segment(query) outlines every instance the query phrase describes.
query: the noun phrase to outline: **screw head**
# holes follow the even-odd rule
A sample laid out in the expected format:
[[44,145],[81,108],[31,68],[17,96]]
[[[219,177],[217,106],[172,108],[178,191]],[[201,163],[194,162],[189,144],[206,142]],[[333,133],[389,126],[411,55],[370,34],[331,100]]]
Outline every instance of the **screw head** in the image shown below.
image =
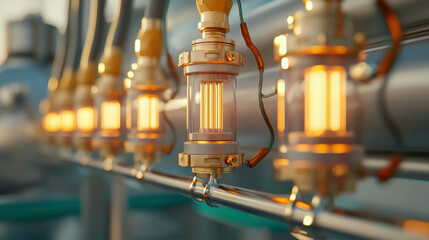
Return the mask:
[[233,52],[228,52],[226,56],[227,60],[230,61],[234,61],[236,58],[236,54]]
[[229,166],[232,166],[235,162],[236,164],[237,160],[235,156],[229,155],[226,160],[226,164]]

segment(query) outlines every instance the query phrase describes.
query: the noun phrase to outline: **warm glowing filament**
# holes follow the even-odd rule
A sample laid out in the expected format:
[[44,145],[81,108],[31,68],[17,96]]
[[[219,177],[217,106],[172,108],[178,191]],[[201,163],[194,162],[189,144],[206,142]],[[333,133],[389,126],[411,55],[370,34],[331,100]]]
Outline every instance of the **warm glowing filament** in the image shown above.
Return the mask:
[[277,85],[278,103],[278,112],[277,110],[278,116],[278,131],[280,132],[284,132],[285,130],[285,83],[284,79],[280,79],[277,81]]
[[132,107],[132,101],[129,99],[127,99],[127,101],[125,105],[126,109],[126,127],[127,129],[131,129],[132,127],[132,118],[133,114]]
[[95,113],[93,107],[82,107],[78,109],[76,115],[77,119],[77,127],[79,130],[86,131],[91,131],[95,129]]
[[219,130],[223,129],[223,82],[211,81],[201,82],[200,91],[200,131],[211,130]]
[[60,130],[61,121],[59,115],[56,113],[52,112],[45,114],[43,121],[43,127],[46,131],[51,132],[56,132]]
[[71,110],[64,110],[60,112],[61,126],[61,131],[66,132],[70,132],[74,130],[74,126],[75,122],[74,117],[74,112]]
[[346,101],[346,87],[345,85],[346,79],[344,68],[340,67],[333,67],[329,68],[322,66],[315,66],[306,70],[305,77],[305,86],[306,90],[305,101],[305,131],[310,135],[319,135],[327,131],[338,132],[344,132],[346,127],[346,115],[345,111]]
[[105,130],[116,130],[120,129],[121,120],[119,119],[121,118],[120,103],[117,101],[106,101],[101,104],[101,128]]
[[159,98],[155,95],[140,95],[138,98],[138,122],[137,126],[138,130],[157,130],[159,127]]
[[337,71],[332,71],[330,74],[330,115],[329,117],[331,130],[334,131],[339,131],[341,127],[341,100],[342,102],[341,95],[341,77],[339,72]]

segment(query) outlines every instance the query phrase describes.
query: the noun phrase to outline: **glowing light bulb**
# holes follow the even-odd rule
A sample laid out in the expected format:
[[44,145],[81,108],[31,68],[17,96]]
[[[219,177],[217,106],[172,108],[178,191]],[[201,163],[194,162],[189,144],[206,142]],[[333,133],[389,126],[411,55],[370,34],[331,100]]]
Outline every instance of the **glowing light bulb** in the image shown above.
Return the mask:
[[[280,181],[293,180],[300,192],[314,194],[322,196],[334,196],[340,192],[353,192],[359,174],[364,148],[359,144],[362,127],[362,121],[361,116],[363,109],[359,91],[349,76],[349,71],[360,55],[363,36],[353,30],[353,22],[351,16],[345,17],[347,13],[341,13],[341,19],[332,9],[341,10],[342,1],[333,1],[326,5],[325,1],[303,0],[306,11],[299,11],[292,17],[288,18],[288,27],[293,30],[287,34],[287,50],[285,55],[274,60],[281,61],[282,74],[287,74],[287,88],[282,81],[278,81],[277,89],[278,97],[278,126],[279,158],[275,160],[275,178]],[[307,226],[312,225],[314,220],[312,216],[305,216],[303,224]],[[339,20],[343,22],[340,28],[342,35],[335,32]],[[365,75],[363,69],[358,69],[357,75]],[[289,164],[280,164],[282,159],[287,159]],[[274,41],[275,53],[279,51]]]
[[280,79],[277,81],[277,85],[278,103],[277,107],[278,109],[277,111],[278,115],[278,131],[280,132],[284,132],[285,130],[285,83],[284,79]]
[[82,107],[77,110],[76,115],[77,127],[79,130],[86,131],[91,131],[95,129],[96,125],[95,116],[96,116],[93,107]]
[[200,88],[200,102],[201,100],[200,109],[200,131],[204,132],[223,129],[223,82],[219,81],[202,81]]
[[120,129],[121,121],[121,109],[119,101],[114,100],[112,101],[104,101],[101,105],[101,128],[104,130],[116,130]]
[[345,132],[346,126],[346,116],[345,112],[346,106],[346,87],[345,89],[346,75],[343,67],[327,67],[320,65],[308,68],[305,72],[305,86],[306,90],[305,101],[305,130],[308,135],[320,135],[327,131],[336,132]]
[[157,130],[159,127],[159,100],[157,96],[155,95],[148,95],[144,94],[146,95],[140,95],[138,98],[138,116],[137,129],[140,130]]
[[71,110],[64,110],[60,112],[61,130],[61,131],[66,132],[70,132],[74,130],[75,125],[74,112]]
[[60,117],[57,113],[53,112],[50,112],[46,114],[43,119],[43,127],[45,131],[50,132],[56,132],[60,130],[61,121]]

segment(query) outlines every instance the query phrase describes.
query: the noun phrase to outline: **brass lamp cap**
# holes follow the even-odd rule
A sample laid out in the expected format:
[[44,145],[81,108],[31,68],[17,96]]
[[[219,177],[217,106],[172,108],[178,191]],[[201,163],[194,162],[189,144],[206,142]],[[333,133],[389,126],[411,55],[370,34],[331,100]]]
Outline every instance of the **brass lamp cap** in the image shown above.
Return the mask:
[[232,1],[233,0],[196,0],[196,4],[199,12],[201,14],[205,12],[211,11],[222,12],[228,14],[229,14],[233,4]]

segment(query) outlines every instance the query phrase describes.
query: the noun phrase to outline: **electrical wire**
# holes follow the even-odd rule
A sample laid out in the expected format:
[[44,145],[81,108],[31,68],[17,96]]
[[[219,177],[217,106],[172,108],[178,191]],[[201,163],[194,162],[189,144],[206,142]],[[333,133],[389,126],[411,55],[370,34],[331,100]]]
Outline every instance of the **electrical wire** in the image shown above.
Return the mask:
[[381,61],[375,74],[376,77],[383,77],[383,80],[378,91],[377,101],[378,107],[380,110],[381,117],[394,141],[396,146],[396,154],[392,155],[390,163],[387,167],[379,170],[378,173],[378,177],[380,181],[386,181],[394,175],[402,159],[403,150],[403,137],[400,129],[393,119],[388,109],[387,102],[387,88],[390,78],[391,70],[394,66],[396,62],[403,36],[403,34],[399,19],[392,9],[386,4],[384,0],[377,0],[377,6],[382,13],[386,20],[386,22],[393,40],[392,48]]
[[390,34],[392,38],[393,42],[392,46],[390,50],[385,56],[378,66],[376,74],[376,77],[383,76],[387,74],[393,66],[399,52],[401,43],[403,38],[403,33],[400,22],[398,17],[388,4],[383,0],[377,0],[376,4],[383,15],[386,21]]
[[250,35],[246,24],[244,20],[242,9],[241,1],[237,0],[238,10],[239,11],[240,23],[241,32],[244,40],[247,46],[253,53],[258,66],[259,72],[258,98],[258,100],[261,114],[265,122],[270,133],[270,141],[267,147],[262,148],[251,158],[246,161],[246,165],[251,168],[256,166],[271,150],[274,144],[275,136],[273,127],[269,118],[266,112],[265,107],[263,102],[263,98],[267,98],[275,95],[276,91],[266,95],[262,93],[263,86],[263,82],[264,64],[260,53],[257,47],[252,43]]

